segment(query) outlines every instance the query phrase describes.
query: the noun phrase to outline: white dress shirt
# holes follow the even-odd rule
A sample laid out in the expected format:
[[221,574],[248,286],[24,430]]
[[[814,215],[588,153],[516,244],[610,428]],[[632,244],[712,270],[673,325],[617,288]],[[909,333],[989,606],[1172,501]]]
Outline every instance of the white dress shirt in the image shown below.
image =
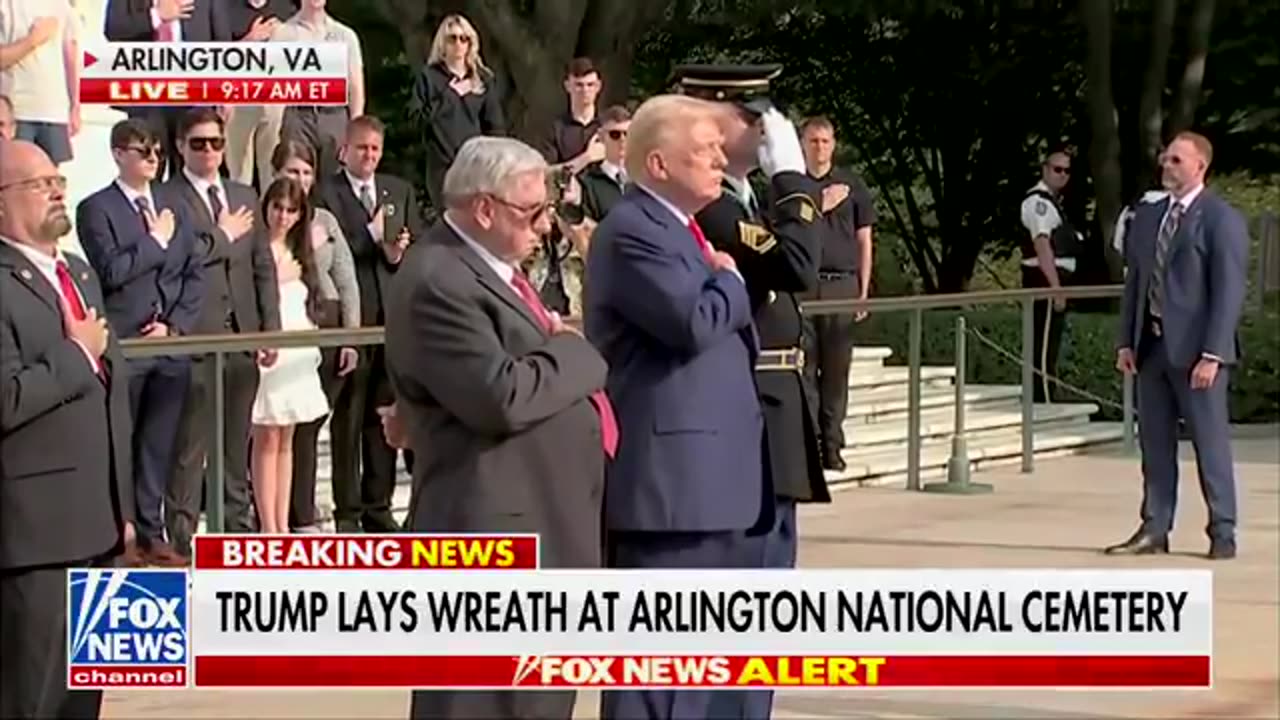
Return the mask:
[[[125,196],[128,201],[131,208],[137,210],[137,200],[141,198],[145,199],[147,206],[153,213],[158,214],[159,210],[155,203],[153,194],[149,182],[143,191],[139,191],[131,187],[118,178],[116,179],[115,184]],[[148,232],[148,236],[152,238],[162,249],[167,249],[168,241],[162,241],[154,235]]]
[[[349,171],[344,169],[344,173],[357,200],[360,201],[362,191],[367,187],[368,196],[373,200],[373,208],[375,212],[380,204],[376,182],[376,175],[367,179],[361,179],[354,176]],[[382,242],[384,233],[384,224],[371,220],[366,226],[375,242]]]
[[181,20],[171,20],[166,23],[161,19],[157,9],[153,6],[150,11],[151,24],[154,31],[158,32],[162,25],[167,24],[171,31],[173,42],[180,42],[183,40],[181,24]]
[[[16,242],[4,237],[0,237],[0,241],[5,243],[19,252],[34,265],[39,273],[50,285],[58,296],[65,302],[69,304],[73,301],[63,293],[61,284],[57,275],[57,267],[59,263],[66,263],[66,259],[61,249],[55,249],[55,255],[51,256],[27,245]],[[95,373],[99,373],[101,369],[99,359],[95,357],[84,344],[75,339],[71,338],[82,350]],[[76,298],[87,313],[89,306],[73,277],[72,283],[76,293]]]
[[224,210],[230,211],[229,200],[219,176],[211,181],[195,176],[185,165],[182,171],[195,190],[204,204],[215,224],[220,220],[214,213],[212,205],[209,200],[208,191],[210,187],[216,188],[218,197],[222,204]]

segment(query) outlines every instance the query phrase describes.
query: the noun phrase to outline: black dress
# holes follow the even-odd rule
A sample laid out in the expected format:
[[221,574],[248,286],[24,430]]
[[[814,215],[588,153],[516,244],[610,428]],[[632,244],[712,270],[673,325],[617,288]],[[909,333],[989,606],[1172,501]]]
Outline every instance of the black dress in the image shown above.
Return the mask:
[[410,112],[422,132],[427,153],[425,174],[427,191],[434,210],[439,211],[443,205],[442,190],[444,175],[463,143],[475,135],[505,135],[507,130],[501,107],[501,98],[494,78],[485,78],[483,92],[460,95],[449,86],[455,76],[442,62],[422,67],[415,83]]

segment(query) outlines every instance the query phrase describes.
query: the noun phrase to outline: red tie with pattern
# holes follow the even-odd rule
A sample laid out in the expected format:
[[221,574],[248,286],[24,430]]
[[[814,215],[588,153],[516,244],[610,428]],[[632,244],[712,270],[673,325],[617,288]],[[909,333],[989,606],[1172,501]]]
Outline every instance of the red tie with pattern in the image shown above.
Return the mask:
[[711,264],[714,252],[700,227],[694,218],[690,217],[688,224],[688,228],[694,237],[705,259]]
[[[60,291],[66,303],[73,318],[78,321],[82,321],[88,316],[70,272],[66,261],[59,260],[56,264],[56,274],[60,287]],[[95,371],[101,378],[105,379],[105,369],[100,360],[94,358]]]
[[[610,402],[603,389],[592,393],[590,398],[599,416],[604,450],[609,458],[614,458],[619,438],[619,433],[615,416]],[[513,276],[511,283],[545,329],[551,331],[552,320],[533,287],[524,275],[518,269]]]

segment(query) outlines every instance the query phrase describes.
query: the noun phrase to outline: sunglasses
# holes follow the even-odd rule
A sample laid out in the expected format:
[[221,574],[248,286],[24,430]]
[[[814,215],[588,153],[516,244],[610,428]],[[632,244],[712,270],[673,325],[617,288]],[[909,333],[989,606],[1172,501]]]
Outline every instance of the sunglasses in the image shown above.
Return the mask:
[[119,149],[135,153],[142,159],[146,160],[155,159],[157,160],[163,157],[163,149],[159,146],[141,147],[143,146],[124,146]]
[[469,44],[471,39],[467,35],[459,34],[446,34],[446,40],[462,44]]
[[1050,169],[1053,173],[1061,175],[1069,175],[1071,171],[1069,167],[1052,165],[1051,164]]
[[628,136],[628,131],[625,130],[616,129],[607,131],[607,134],[610,139],[615,141],[620,140]]
[[207,150],[220,151],[224,149],[225,145],[225,138],[221,137],[192,137],[188,139],[188,145],[193,151],[202,152]]
[[547,202],[526,206],[519,205],[504,199],[495,195],[491,195],[492,198],[499,203],[515,211],[522,216],[527,216],[529,224],[537,224],[551,211],[554,206],[554,202]]

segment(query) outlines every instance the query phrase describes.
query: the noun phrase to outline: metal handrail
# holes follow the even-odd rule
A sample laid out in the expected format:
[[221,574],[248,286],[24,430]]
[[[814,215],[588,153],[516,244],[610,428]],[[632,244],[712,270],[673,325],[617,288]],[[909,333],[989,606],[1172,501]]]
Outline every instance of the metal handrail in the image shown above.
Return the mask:
[[[907,490],[921,491],[921,366],[923,319],[925,311],[1010,303],[1022,305],[1022,448],[1021,468],[1024,473],[1033,471],[1033,301],[1061,297],[1069,300],[1120,297],[1123,285],[1101,285],[1068,287],[1001,290],[857,300],[812,300],[801,303],[805,315],[851,314],[860,310],[879,314],[909,311],[908,386],[908,455]],[[121,341],[126,358],[187,355],[212,355],[214,374],[214,413],[209,458],[210,479],[207,526],[211,533],[223,530],[224,457],[225,443],[223,419],[225,415],[223,376],[226,354],[301,347],[345,347],[383,344],[383,327],[262,332],[157,338],[134,338]],[[1134,450],[1133,377],[1123,376],[1124,444],[1126,451]],[[957,394],[956,431],[963,433],[964,400]],[[957,373],[964,372],[964,358],[957,355]],[[955,459],[967,463],[967,456]]]

